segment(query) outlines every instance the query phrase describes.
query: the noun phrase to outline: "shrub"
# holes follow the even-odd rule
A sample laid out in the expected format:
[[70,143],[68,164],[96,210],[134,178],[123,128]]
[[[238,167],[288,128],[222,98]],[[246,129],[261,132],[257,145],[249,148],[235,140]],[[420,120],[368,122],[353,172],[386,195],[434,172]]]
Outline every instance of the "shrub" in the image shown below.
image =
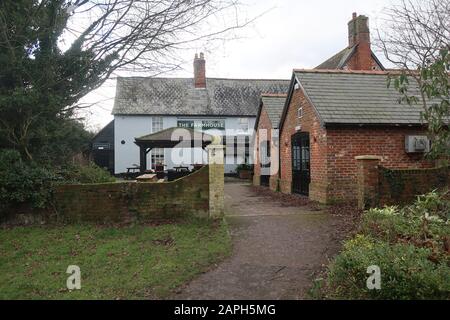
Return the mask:
[[[391,245],[383,241],[379,241],[363,235],[359,235],[347,242],[342,253],[337,257],[330,268],[328,280],[332,298],[371,299],[450,299],[450,268],[447,261],[435,263],[428,259],[431,253],[430,248],[419,248],[410,244],[397,244]],[[381,272],[381,290],[367,290],[366,282],[369,275],[365,272],[370,265],[379,265]]]
[[99,167],[93,163],[89,163],[91,164],[83,166],[79,165],[72,165],[64,169],[61,173],[64,179],[64,183],[103,183],[114,182],[115,178],[111,176],[109,172],[104,169]]
[[[390,207],[371,209],[365,212],[362,218],[359,233],[355,238],[346,242],[343,251],[338,255],[329,269],[326,290],[329,296],[333,298],[376,299],[450,299],[450,256],[448,250],[448,244],[450,232],[450,224],[447,218],[449,205],[448,193],[431,192],[418,198],[414,204],[403,208],[395,207]],[[366,281],[369,275],[365,272],[370,265],[378,265],[381,270],[381,290],[369,290],[366,286]]]
[[395,241],[399,238],[406,239],[413,242],[434,241],[438,247],[442,247],[441,242],[450,235],[450,224],[447,218],[450,208],[450,202],[447,197],[447,193],[438,193],[434,191],[420,197],[411,205],[403,208],[393,207],[386,207],[382,209],[369,209],[363,216],[361,226],[362,233],[376,237],[382,240],[391,242]]
[[54,184],[71,183],[94,183],[113,182],[114,178],[106,171],[93,164],[86,166],[71,166],[57,172],[54,168],[50,169],[43,165],[38,164],[34,162],[24,162],[21,157],[18,151],[3,148],[0,152],[0,220],[2,220],[8,212],[13,210],[18,206],[24,205],[28,208],[34,209],[39,208],[46,208],[50,202]]
[[244,170],[253,171],[253,165],[245,163],[238,165],[236,169],[237,172]]
[[33,208],[44,208],[47,204],[51,195],[51,185],[59,178],[49,170],[34,163],[27,163],[23,162],[19,153],[15,150],[3,149],[0,153],[0,212],[6,211],[9,207],[24,203],[28,204]]
[[436,217],[443,220],[450,220],[450,191],[440,193],[435,190],[424,195],[419,196],[415,202],[410,206],[405,208],[405,213],[408,213],[413,216]]

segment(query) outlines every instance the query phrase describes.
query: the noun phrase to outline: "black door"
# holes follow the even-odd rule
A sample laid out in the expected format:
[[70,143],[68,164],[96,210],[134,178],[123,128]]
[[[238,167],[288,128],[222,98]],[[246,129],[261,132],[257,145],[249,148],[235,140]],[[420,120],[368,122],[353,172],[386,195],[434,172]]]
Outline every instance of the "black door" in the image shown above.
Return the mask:
[[260,164],[261,168],[260,183],[261,186],[269,186],[270,182],[270,168],[271,164],[270,159],[270,152],[271,150],[270,145],[270,141],[262,141],[260,144]]
[[308,196],[309,195],[310,173],[310,149],[309,134],[301,132],[296,134],[292,136],[292,192]]

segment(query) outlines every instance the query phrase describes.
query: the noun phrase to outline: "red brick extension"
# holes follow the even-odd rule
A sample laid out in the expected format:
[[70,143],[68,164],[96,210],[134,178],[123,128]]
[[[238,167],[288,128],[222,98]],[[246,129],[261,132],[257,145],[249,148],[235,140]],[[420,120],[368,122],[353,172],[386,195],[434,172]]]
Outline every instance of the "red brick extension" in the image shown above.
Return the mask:
[[[382,157],[381,165],[387,168],[418,168],[433,167],[434,163],[425,161],[421,155],[412,155],[405,153],[404,144],[405,135],[416,134],[422,134],[426,131],[422,128],[404,127],[371,127],[367,126],[361,127],[357,126],[341,127],[322,127],[314,110],[301,89],[294,90],[284,125],[280,134],[280,149],[281,159],[280,190],[285,193],[291,193],[292,176],[291,151],[291,136],[296,133],[296,127],[300,125],[301,131],[310,133],[311,180],[310,189],[310,199],[326,203],[357,200],[357,163],[354,157],[362,155],[376,155]],[[303,107],[304,116],[300,119],[297,118],[297,111],[300,106]]]
[[[315,111],[300,88],[293,92],[284,122],[281,126],[280,137],[280,173],[278,182],[276,175],[271,178],[271,189],[275,190],[279,185],[279,190],[284,193],[292,193],[291,137],[296,133],[299,126],[302,132],[308,132],[310,136],[311,180],[309,190],[310,198],[319,202],[328,203],[357,200],[357,165],[356,156],[367,155],[382,156],[381,165],[387,168],[416,168],[433,167],[433,163],[425,161],[421,155],[411,155],[406,153],[404,149],[404,141],[405,135],[422,134],[426,131],[419,127],[369,126],[326,127],[322,126]],[[356,45],[356,50],[345,66],[345,70],[334,70],[331,72],[359,73],[363,74],[368,73],[387,74],[380,67],[372,55],[369,30],[367,17],[354,14],[349,24],[349,47]],[[271,128],[266,112],[263,109],[257,129]],[[255,184],[259,184],[259,158],[257,153],[255,160]],[[298,119],[298,107],[303,107],[303,117]],[[324,70],[316,69],[315,72],[330,72],[330,70]]]

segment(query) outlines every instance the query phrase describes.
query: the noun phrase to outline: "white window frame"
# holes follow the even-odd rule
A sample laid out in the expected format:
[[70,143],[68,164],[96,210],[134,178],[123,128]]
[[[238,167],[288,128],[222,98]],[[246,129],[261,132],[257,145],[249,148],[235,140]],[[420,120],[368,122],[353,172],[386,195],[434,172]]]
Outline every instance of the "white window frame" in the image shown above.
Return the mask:
[[159,163],[164,164],[165,159],[164,152],[164,148],[155,148],[151,150],[151,168],[154,169],[155,169],[156,164]]
[[163,130],[163,128],[164,122],[163,117],[152,117],[152,133],[154,133]]
[[243,131],[244,132],[248,132],[249,128],[249,119],[244,117],[238,119],[238,123],[239,129]]
[[[165,159],[164,158],[164,148],[155,148],[151,150],[151,168],[154,169],[156,164],[160,163],[164,164]],[[155,116],[153,117],[152,118],[152,133],[158,132],[164,129],[164,118],[162,117]]]
[[303,107],[299,107],[297,111],[297,115],[298,119],[299,119],[303,118],[304,114],[303,109]]

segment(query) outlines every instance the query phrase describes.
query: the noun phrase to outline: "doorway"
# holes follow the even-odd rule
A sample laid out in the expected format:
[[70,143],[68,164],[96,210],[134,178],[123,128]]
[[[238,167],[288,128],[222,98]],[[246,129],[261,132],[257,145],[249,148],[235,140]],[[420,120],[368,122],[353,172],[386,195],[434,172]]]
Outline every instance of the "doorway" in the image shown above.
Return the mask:
[[292,136],[292,180],[292,192],[307,196],[309,195],[310,173],[310,144],[309,133],[305,132],[299,132]]

